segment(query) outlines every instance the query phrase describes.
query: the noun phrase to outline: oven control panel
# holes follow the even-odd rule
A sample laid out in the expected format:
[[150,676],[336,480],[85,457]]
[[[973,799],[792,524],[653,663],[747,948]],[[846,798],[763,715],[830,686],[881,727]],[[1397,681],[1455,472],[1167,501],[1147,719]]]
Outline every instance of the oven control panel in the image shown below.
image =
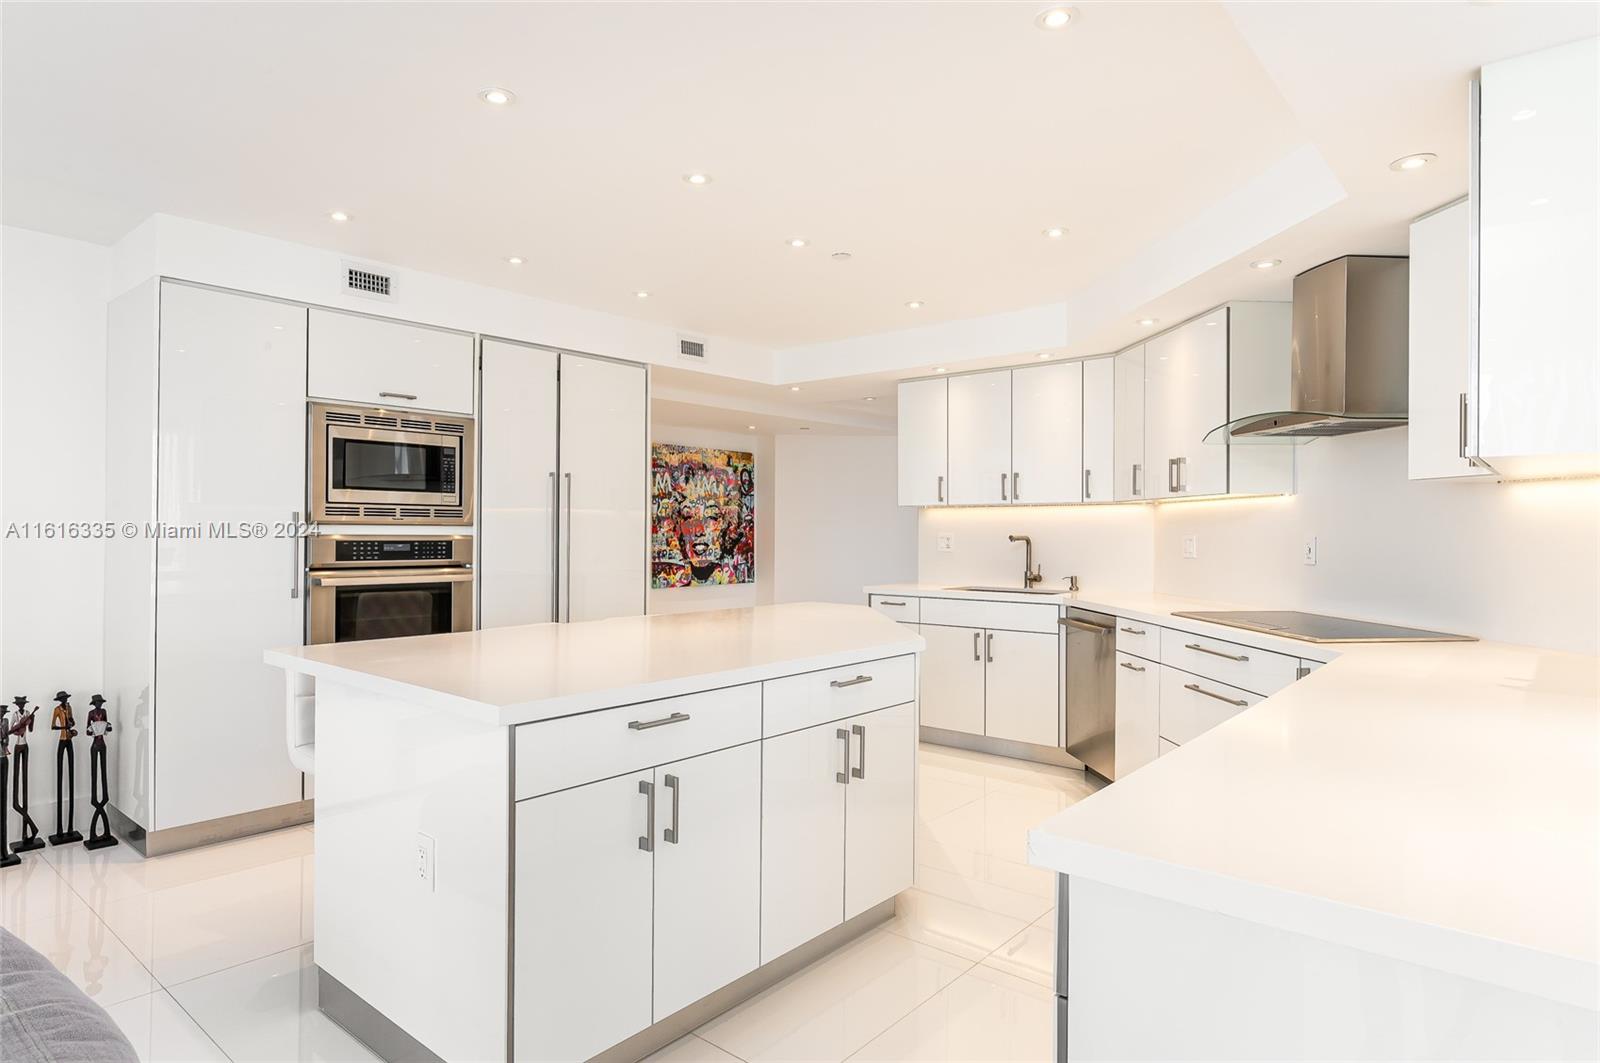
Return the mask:
[[340,539],[335,545],[335,562],[397,562],[406,563],[448,561],[456,560],[454,549],[456,541],[450,538],[438,539],[405,539],[376,538],[372,539]]

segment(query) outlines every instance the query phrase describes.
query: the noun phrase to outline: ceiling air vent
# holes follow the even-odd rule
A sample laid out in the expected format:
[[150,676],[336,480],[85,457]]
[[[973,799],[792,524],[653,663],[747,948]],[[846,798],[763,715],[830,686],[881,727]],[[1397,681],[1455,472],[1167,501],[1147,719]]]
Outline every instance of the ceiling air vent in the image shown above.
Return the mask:
[[393,301],[393,277],[368,265],[345,261],[343,265],[344,271],[344,291],[349,294],[386,301]]
[[704,361],[706,356],[704,340],[690,337],[679,336],[679,354],[681,358]]

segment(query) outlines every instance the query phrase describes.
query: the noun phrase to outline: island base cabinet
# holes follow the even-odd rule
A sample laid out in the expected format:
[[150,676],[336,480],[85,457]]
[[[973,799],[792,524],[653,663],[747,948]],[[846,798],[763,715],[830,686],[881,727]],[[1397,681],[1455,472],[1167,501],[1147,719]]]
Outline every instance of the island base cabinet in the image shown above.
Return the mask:
[[761,787],[760,743],[750,743],[659,767],[655,770],[654,959],[653,1017],[657,1022],[753,970],[759,965],[761,813],[755,798]]
[[532,1061],[585,1059],[649,1026],[652,1021],[652,854],[640,848],[649,820],[649,795],[640,788],[654,786],[654,773],[646,770],[517,803],[515,824],[514,985],[514,1059]]
[[761,816],[762,820],[761,873],[761,963],[770,962],[841,922],[843,908],[845,784],[849,729],[843,720],[765,739],[762,744]]
[[854,752],[845,802],[844,919],[850,919],[911,886],[913,877],[914,791],[916,768],[916,706],[910,703],[855,717],[848,723]]
[[919,691],[923,724],[930,727],[981,735],[985,727],[983,632],[976,628],[923,625],[919,630],[928,644],[921,660],[922,673]]
[[914,788],[917,720],[915,703],[905,703],[763,741],[762,814],[761,963],[767,963],[913,885]]

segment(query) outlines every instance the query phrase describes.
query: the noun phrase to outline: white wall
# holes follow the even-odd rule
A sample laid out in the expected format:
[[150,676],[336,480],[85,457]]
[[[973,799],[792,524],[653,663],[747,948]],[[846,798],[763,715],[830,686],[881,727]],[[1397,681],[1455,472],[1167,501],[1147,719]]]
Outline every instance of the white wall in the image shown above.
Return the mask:
[[[1069,507],[1035,506],[930,508],[922,511],[918,535],[919,579],[943,585],[975,584],[1022,587],[1025,545],[1007,541],[1008,534],[1028,535],[1033,538],[1035,562],[1045,578],[1039,589],[1065,590],[1063,577],[1076,574],[1084,591],[1099,589],[1150,591],[1153,585],[1152,554],[1154,518],[1149,505],[1093,505]],[[938,550],[940,535],[952,536],[952,550]]]
[[893,436],[847,436],[792,434],[777,437],[776,540],[777,601],[863,602],[862,587],[870,583],[914,579],[916,574],[917,511],[897,506],[897,442]]
[[[103,544],[97,540],[30,539],[4,534],[11,525],[39,521],[98,521],[104,517],[104,449],[106,302],[112,255],[106,247],[10,227],[0,228],[0,269],[3,273],[3,327],[0,331],[0,537],[0,695],[26,694],[40,708],[31,742],[33,815],[46,835],[53,830],[55,738],[48,729],[53,694],[60,688],[72,693],[80,729],[102,680]],[[80,738],[77,749],[78,792],[88,795],[87,742]],[[79,800],[78,827],[87,831],[87,798]]]
[[752,452],[755,458],[756,506],[755,552],[755,583],[724,586],[699,586],[648,590],[648,610],[651,614],[686,612],[725,608],[739,608],[771,603],[774,599],[774,539],[773,522],[775,466],[773,436],[664,425],[652,425],[652,442]]
[[[1161,592],[1279,608],[1294,608],[1454,630],[1490,639],[1592,653],[1600,652],[1600,563],[1600,480],[1502,484],[1408,481],[1405,429],[1397,429],[1316,441],[1298,451],[1298,494],[1289,498],[1172,504],[1155,507],[1155,584]],[[1310,568],[1300,561],[1305,538],[1318,539],[1318,564]],[[1183,536],[1198,536],[1198,559],[1181,558]]]

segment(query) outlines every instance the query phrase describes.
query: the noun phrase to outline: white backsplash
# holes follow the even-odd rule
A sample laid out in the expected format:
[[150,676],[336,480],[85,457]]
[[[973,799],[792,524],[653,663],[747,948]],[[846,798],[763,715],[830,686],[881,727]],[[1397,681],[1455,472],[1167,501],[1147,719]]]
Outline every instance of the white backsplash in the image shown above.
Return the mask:
[[[947,585],[986,584],[1021,587],[1025,545],[1006,541],[1008,534],[1026,534],[1033,538],[1035,560],[1045,578],[1039,589],[1066,589],[1062,577],[1077,574],[1082,587],[1146,592],[1152,588],[1154,519],[1151,506],[1143,505],[1068,506],[923,509],[918,528],[919,580]],[[938,549],[940,536],[952,536],[952,550]]]

